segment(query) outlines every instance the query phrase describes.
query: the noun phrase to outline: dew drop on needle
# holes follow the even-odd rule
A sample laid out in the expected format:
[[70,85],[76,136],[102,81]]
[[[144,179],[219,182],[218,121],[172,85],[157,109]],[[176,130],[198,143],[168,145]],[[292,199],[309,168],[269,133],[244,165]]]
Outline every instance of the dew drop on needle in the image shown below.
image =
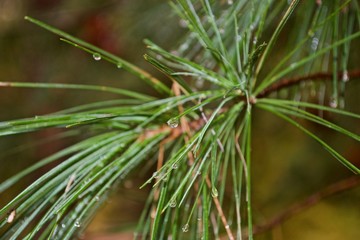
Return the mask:
[[349,80],[348,70],[347,72],[346,69],[342,75],[342,81],[344,82],[348,82]]
[[167,123],[170,128],[174,128],[178,127],[179,123],[179,122],[178,118],[172,118],[168,120]]
[[336,98],[333,98],[331,99],[329,104],[331,108],[337,108],[338,104],[338,102]]
[[174,199],[173,198],[170,202],[170,204],[169,204],[171,208],[175,208],[177,204],[176,200]]
[[94,60],[98,61],[101,60],[101,55],[98,53],[94,53],[93,56]]
[[173,163],[172,165],[172,169],[177,169],[178,168],[178,164],[177,163]]
[[189,224],[185,224],[182,228],[183,233],[184,232],[188,232],[189,228]]
[[211,193],[212,197],[214,198],[218,197],[218,190],[214,187],[213,186]]
[[187,26],[188,25],[186,20],[182,19],[179,21],[179,26],[183,28],[186,28]]
[[318,38],[314,37],[312,40],[311,45],[311,49],[315,51],[316,50],[318,46],[319,40]]
[[12,210],[7,218],[7,222],[9,223],[13,222],[16,216],[16,210],[14,210],[16,209]]
[[156,179],[160,177],[159,173],[155,171],[152,176],[152,177]]
[[79,221],[76,221],[74,224],[74,226],[79,228],[81,225]]

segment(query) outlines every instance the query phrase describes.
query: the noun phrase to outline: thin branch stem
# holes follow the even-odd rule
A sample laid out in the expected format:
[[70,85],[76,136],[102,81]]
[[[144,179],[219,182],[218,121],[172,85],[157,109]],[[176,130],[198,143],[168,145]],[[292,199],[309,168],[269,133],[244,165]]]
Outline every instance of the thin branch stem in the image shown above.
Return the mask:
[[[265,97],[274,92],[276,92],[282,89],[290,87],[299,84],[300,82],[311,81],[317,81],[332,80],[333,75],[332,73],[324,72],[318,72],[320,73],[316,73],[304,76],[300,76],[291,78],[286,78],[281,80],[276,83],[273,84],[257,95],[257,98],[261,98]],[[338,75],[338,79],[340,80],[344,79],[344,74],[346,74],[345,79],[348,80],[356,79],[360,78],[360,70],[353,70],[355,71],[347,72],[339,72]]]
[[[224,213],[220,202],[218,198],[219,197],[213,197],[213,201],[218,212],[222,222],[225,228],[227,235],[228,239],[233,240],[235,239],[231,230],[229,226],[228,221]],[[211,189],[211,185],[212,186],[210,178],[207,175],[206,177],[206,183],[209,189]]]
[[309,208],[315,205],[321,201],[326,198],[345,191],[360,186],[360,176],[353,176],[335,183],[318,192],[295,204],[290,207],[283,212],[262,224],[256,225],[253,228],[253,234],[259,234],[267,231],[283,223],[291,218],[297,214],[304,211]]

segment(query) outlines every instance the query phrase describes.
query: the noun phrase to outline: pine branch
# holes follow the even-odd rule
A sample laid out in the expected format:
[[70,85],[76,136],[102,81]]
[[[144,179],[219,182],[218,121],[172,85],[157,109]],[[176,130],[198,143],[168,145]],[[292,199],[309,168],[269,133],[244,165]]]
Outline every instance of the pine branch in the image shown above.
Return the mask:
[[[319,72],[308,75],[304,76],[299,76],[291,78],[285,78],[274,84],[269,87],[259,94],[256,98],[262,98],[266,97],[272,93],[274,93],[283,89],[289,88],[295,85],[299,84],[303,82],[314,81],[328,81],[332,80],[332,73],[326,72]],[[171,132],[170,139],[174,139],[186,132],[181,128],[171,128],[166,124],[164,124],[155,129],[145,130],[143,135],[140,136],[140,139],[145,139],[152,136],[156,134],[163,133],[169,131]],[[348,77],[347,81],[356,79],[360,79],[360,70],[355,70],[348,72],[344,75],[344,72],[339,72],[338,77],[339,81],[343,81],[344,76]],[[191,129],[197,130],[201,128],[206,122],[201,118],[189,122]],[[257,99],[251,98],[249,100],[251,104],[255,104]],[[243,96],[239,98],[242,101],[246,101],[246,97]],[[226,111],[225,107],[222,112]]]
[[[251,176],[252,122],[252,105],[276,115],[296,127],[318,143],[336,159],[355,173],[360,173],[359,169],[346,159],[324,140],[296,121],[293,117],[309,120],[360,142],[360,136],[331,122],[298,107],[304,106],[360,119],[360,115],[335,108],[324,106],[323,101],[318,104],[270,98],[265,98],[270,94],[309,81],[332,82],[332,96],[337,104],[338,92],[343,93],[347,80],[360,77],[360,70],[347,72],[351,41],[360,36],[360,32],[355,32],[355,16],[341,11],[351,0],[340,5],[340,0],[327,3],[322,6],[321,1],[299,4],[301,0],[293,0],[289,3],[272,1],[213,1],[177,0],[170,4],[190,30],[171,53],[148,40],[145,41],[150,51],[144,58],[174,82],[172,88],[131,63],[40,21],[26,17],[31,22],[60,36],[63,41],[93,55],[96,61],[103,59],[127,71],[157,90],[166,97],[156,98],[136,91],[104,86],[71,84],[0,82],[0,87],[16,87],[104,91],[131,97],[115,104],[99,103],[76,107],[55,114],[0,123],[0,136],[38,130],[51,127],[69,128],[81,125],[98,133],[111,130],[109,136],[103,134],[65,150],[20,173],[0,187],[6,189],[27,174],[44,165],[69,155],[63,162],[43,175],[0,210],[0,228],[6,226],[4,238],[49,238],[70,239],[83,230],[112,187],[125,178],[130,171],[145,164],[151,168],[157,159],[157,169],[142,187],[154,182],[139,223],[137,237],[156,239],[172,238],[211,239],[226,233],[228,239],[242,239],[242,221],[247,222],[247,228],[243,233],[249,240],[253,240],[253,235],[270,229],[327,197],[359,185],[360,178],[350,178],[333,185],[294,205],[284,212],[267,222],[253,226],[252,195],[252,183],[258,176]],[[270,59],[280,54],[284,54],[280,63],[257,84],[258,77]],[[285,32],[290,38],[289,46],[282,44],[284,51],[274,51],[288,22],[294,24],[295,32]],[[314,69],[326,69],[331,67],[332,71],[287,78],[297,68],[304,67],[305,74]],[[243,204],[247,205],[245,215],[240,214]],[[298,18],[295,12],[301,16],[306,12],[308,19]],[[267,29],[275,29],[270,36],[266,36]],[[31,230],[31,221],[39,219]],[[226,190],[232,188],[232,195],[228,195]],[[311,39],[311,48],[309,52],[307,44]],[[258,40],[267,41],[259,45]]]

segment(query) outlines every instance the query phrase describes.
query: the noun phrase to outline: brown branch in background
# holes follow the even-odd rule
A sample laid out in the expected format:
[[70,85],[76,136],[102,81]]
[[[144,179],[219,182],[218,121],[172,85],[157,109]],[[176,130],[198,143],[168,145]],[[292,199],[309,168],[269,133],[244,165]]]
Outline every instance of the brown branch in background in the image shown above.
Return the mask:
[[329,197],[333,195],[338,194],[347,190],[360,186],[360,176],[353,176],[335,183],[327,187],[321,191],[314,194],[310,196],[304,200],[293,205],[280,214],[276,216],[264,223],[257,225],[253,226],[253,234],[259,234],[268,231],[288,220],[295,215],[315,205],[325,198]]
[[[283,79],[271,85],[259,94],[258,94],[257,98],[261,98],[265,97],[274,92],[276,92],[284,88],[287,88],[300,83],[302,82],[311,81],[315,81],[332,80],[333,75],[331,74],[333,73],[322,72],[318,72],[320,73],[314,73],[309,75]],[[354,79],[356,78],[360,78],[360,70],[356,70],[347,73],[348,80]],[[340,82],[343,78],[345,73],[339,71],[338,76]]]

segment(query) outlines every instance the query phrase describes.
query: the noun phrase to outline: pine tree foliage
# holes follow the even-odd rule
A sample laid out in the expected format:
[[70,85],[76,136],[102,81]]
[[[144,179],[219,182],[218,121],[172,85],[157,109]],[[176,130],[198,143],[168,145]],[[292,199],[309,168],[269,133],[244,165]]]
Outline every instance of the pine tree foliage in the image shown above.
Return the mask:
[[[119,100],[91,103],[46,115],[0,123],[0,135],[8,135],[41,130],[45,128],[62,128],[69,132],[76,128],[90,129],[96,134],[48,157],[27,168],[0,184],[0,193],[4,192],[27,175],[46,165],[54,163],[59,163],[31,184],[0,210],[2,239],[70,239],[82,232],[113,189],[134,169],[150,163],[158,169],[144,185],[153,186],[136,229],[135,239],[203,239],[214,239],[222,237],[233,239],[253,239],[252,181],[257,181],[251,177],[251,152],[260,151],[251,147],[252,133],[252,122],[255,108],[269,112],[292,125],[313,139],[335,159],[355,174],[359,174],[360,170],[314,132],[300,124],[305,120],[321,125],[358,142],[360,136],[310,111],[328,112],[359,120],[360,115],[344,110],[344,95],[347,81],[360,76],[349,69],[349,61],[354,53],[350,51],[351,42],[360,36],[360,10],[357,0],[312,1],[234,0],[223,1],[201,0],[178,0],[169,3],[180,20],[180,27],[187,28],[187,32],[170,52],[150,40],[144,40],[149,50],[144,56],[146,60],[166,76],[168,80],[159,80],[131,63],[31,17],[25,19],[59,36],[61,40],[87,52],[97,60],[104,60],[131,73],[158,92],[158,97],[123,89],[107,86],[47,83],[0,82],[0,87],[47,88],[76,89],[109,92],[119,94]],[[320,97],[317,102],[311,101],[310,94]],[[289,79],[294,76],[302,77]]]

